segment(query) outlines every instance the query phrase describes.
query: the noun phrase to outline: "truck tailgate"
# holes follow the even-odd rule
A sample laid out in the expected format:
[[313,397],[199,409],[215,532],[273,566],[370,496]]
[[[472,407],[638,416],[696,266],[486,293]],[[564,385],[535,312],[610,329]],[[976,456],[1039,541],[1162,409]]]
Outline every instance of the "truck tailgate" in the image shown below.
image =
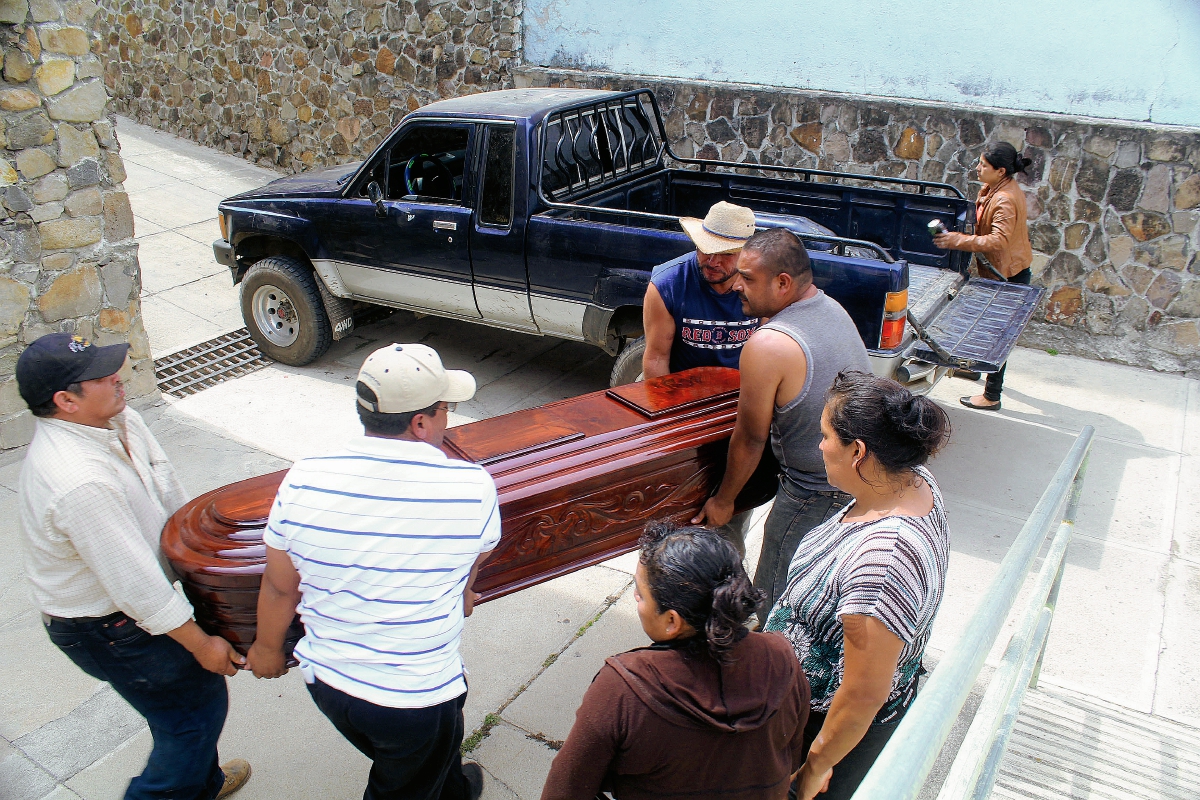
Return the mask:
[[1033,314],[1044,292],[1044,288],[982,279],[971,279],[955,291],[951,290],[948,302],[927,321],[917,318],[928,334],[950,358],[940,355],[925,341],[916,341],[911,355],[921,360],[945,366],[988,372],[997,371],[1004,363]]

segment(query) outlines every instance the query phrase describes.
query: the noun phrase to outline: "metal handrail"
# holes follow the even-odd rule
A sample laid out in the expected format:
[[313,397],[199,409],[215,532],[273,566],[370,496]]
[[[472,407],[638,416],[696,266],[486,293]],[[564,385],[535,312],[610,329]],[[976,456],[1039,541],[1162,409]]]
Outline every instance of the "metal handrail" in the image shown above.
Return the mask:
[[1051,529],[1058,523],[1057,530],[1024,610],[1018,632],[1013,635],[940,792],[938,800],[981,799],[990,795],[1026,688],[1035,687],[1061,582],[1095,430],[1092,426],[1085,426],[1019,533],[957,644],[944,656],[854,795],[861,800],[916,800],[984,664]]

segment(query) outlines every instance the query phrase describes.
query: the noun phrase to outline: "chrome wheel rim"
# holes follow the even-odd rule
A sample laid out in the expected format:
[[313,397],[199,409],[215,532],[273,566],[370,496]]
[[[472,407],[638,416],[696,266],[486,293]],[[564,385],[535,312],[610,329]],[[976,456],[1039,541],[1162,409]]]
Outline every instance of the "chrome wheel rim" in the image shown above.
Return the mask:
[[289,296],[275,285],[265,284],[257,289],[252,297],[251,308],[255,324],[259,330],[271,344],[281,347],[287,347],[295,343],[299,334],[299,322],[295,307]]

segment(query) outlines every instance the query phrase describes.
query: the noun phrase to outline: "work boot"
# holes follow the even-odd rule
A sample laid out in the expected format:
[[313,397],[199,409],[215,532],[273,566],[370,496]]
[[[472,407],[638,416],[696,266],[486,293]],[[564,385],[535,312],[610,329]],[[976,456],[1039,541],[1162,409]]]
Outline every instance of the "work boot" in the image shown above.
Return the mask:
[[467,762],[462,763],[462,772],[468,786],[468,794],[469,800],[479,800],[484,788],[484,772],[480,765],[474,762]]
[[251,774],[250,764],[245,759],[234,759],[221,766],[225,778],[223,785],[217,795],[215,800],[222,800],[240,789],[248,780]]

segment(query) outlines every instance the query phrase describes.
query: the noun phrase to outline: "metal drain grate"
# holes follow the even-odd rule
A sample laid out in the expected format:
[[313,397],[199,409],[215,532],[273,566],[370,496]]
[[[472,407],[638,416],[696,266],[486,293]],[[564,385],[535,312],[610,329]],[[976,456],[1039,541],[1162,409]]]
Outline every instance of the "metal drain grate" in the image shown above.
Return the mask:
[[181,350],[156,360],[155,365],[157,384],[161,392],[177,397],[184,397],[215,385],[221,382],[247,374],[268,365],[272,362],[262,355],[244,327],[243,328],[192,347]]

